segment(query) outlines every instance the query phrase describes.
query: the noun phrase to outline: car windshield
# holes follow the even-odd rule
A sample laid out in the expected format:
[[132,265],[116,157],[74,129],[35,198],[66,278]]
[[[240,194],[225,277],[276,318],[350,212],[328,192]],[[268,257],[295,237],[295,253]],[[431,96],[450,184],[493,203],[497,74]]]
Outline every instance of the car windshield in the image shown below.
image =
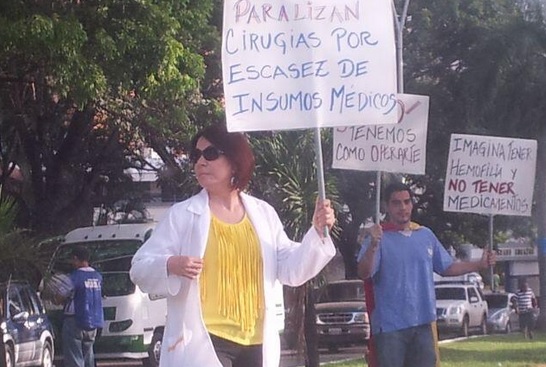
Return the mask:
[[364,301],[365,299],[364,288],[363,283],[357,282],[349,282],[347,283],[335,283],[327,284],[321,291],[318,299],[318,303],[334,302],[353,301]]
[[506,295],[494,294],[489,294],[484,296],[489,308],[503,308],[507,306],[507,297]]
[[54,256],[49,269],[51,273],[56,274],[69,273],[73,270],[71,262],[71,251],[74,245],[81,244],[90,250],[90,265],[99,271],[103,277],[103,296],[118,296],[132,294],[135,290],[135,285],[130,281],[129,273],[132,257],[138,248],[142,245],[142,241],[136,240],[104,240],[100,241],[79,243],[68,243],[58,248]]
[[439,300],[466,300],[465,292],[465,288],[455,287],[444,287],[440,288],[436,288],[436,299]]
[[136,287],[131,280],[128,272],[106,272],[102,273],[103,277],[103,284],[102,291],[103,295],[107,297],[114,296],[120,296],[132,294],[136,291]]

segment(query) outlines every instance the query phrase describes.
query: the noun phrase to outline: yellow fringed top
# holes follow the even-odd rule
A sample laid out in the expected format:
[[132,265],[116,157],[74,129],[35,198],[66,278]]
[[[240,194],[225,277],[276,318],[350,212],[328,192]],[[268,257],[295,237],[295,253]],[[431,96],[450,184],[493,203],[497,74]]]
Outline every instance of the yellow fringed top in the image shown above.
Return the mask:
[[242,221],[236,224],[228,224],[212,216],[208,241],[204,257],[204,264],[200,279],[200,287],[203,317],[206,327],[211,334],[244,345],[254,345],[263,343],[264,298],[263,283],[263,267],[261,251],[259,241],[251,222],[246,215]]

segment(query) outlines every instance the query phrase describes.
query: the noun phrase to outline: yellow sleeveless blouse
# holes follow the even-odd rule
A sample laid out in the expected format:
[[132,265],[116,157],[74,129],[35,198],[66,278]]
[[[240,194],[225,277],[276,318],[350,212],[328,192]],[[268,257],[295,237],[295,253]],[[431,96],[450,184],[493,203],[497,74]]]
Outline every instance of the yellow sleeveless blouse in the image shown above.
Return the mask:
[[212,216],[207,245],[204,257],[203,270],[200,277],[200,287],[202,311],[205,324],[210,333],[219,337],[244,345],[262,344],[263,340],[264,302],[263,279],[263,265],[261,251],[258,238],[250,220],[246,215],[241,222],[234,224],[228,224]]

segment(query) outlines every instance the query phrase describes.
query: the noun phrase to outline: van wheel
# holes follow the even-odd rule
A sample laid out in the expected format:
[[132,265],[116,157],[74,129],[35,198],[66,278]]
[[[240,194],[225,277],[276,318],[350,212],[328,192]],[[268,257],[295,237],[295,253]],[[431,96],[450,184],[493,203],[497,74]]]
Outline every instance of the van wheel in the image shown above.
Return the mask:
[[15,365],[15,358],[13,346],[11,344],[7,344],[6,346],[5,344],[5,355],[6,367],[14,367]]
[[148,349],[148,353],[149,357],[143,360],[143,365],[146,367],[158,367],[159,365],[160,356],[163,333],[156,331],[153,335],[152,340]]
[[42,352],[41,365],[41,367],[53,367],[53,361],[52,348],[51,346],[47,341],[44,345]]

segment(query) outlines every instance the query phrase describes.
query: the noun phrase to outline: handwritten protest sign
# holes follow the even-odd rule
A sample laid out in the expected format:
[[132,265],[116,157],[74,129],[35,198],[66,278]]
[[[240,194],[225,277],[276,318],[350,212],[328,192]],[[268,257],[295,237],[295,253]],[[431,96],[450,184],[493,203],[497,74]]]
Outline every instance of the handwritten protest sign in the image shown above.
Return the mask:
[[444,200],[444,210],[454,212],[468,212],[472,213],[531,216],[533,192],[535,176],[537,145],[536,140],[517,139],[486,136],[452,134],[447,167]]
[[227,123],[229,131],[283,130],[314,127],[341,126],[370,123],[394,123],[396,119],[396,66],[392,4],[387,0],[280,0],[275,2],[260,0],[226,0],[224,4],[224,17],[222,47],[223,77]]
[[398,124],[389,124],[340,127],[334,129],[333,159],[333,168],[367,171],[376,171],[395,172],[413,174],[424,174],[426,162],[426,144],[429,106],[429,97],[415,95],[399,94],[397,110]]

